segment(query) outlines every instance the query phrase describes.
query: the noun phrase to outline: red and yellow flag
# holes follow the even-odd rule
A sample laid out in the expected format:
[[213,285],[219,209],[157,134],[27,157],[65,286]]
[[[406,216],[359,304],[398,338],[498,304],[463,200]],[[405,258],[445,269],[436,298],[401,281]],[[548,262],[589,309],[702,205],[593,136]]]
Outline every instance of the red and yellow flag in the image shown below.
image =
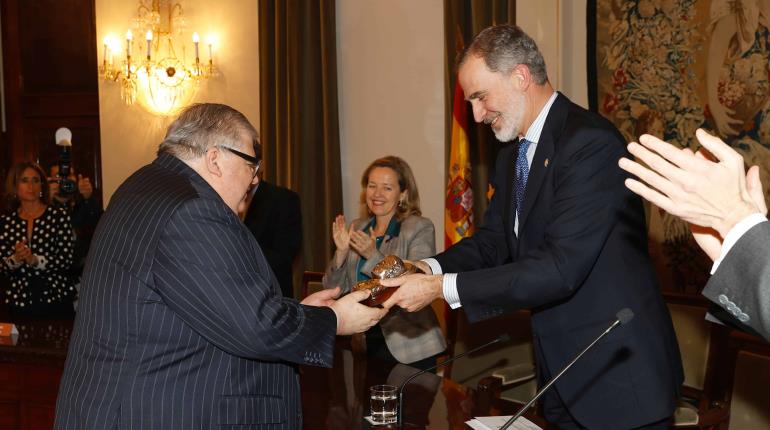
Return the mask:
[[449,247],[464,238],[473,234],[474,229],[473,206],[473,193],[471,185],[471,169],[469,147],[469,141],[467,131],[467,103],[464,98],[462,89],[458,81],[455,86],[453,105],[452,132],[451,139],[450,158],[448,168],[448,181],[445,204],[445,247]]

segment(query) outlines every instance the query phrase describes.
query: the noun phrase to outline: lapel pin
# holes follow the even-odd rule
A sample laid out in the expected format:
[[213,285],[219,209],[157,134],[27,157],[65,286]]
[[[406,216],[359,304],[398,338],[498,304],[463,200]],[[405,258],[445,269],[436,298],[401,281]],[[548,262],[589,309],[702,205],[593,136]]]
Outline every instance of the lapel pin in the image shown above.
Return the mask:
[[544,161],[544,167],[548,167],[549,163],[549,159],[547,157]]

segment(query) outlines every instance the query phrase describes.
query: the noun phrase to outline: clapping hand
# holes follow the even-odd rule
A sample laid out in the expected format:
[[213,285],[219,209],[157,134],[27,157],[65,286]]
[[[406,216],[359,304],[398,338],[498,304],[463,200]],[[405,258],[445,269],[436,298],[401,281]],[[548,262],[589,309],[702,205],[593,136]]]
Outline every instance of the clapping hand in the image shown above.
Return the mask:
[[36,257],[31,250],[27,245],[25,241],[18,241],[15,245],[15,249],[14,253],[12,257],[15,262],[24,262],[30,265],[34,265],[36,262]]
[[632,142],[628,146],[629,152],[646,165],[622,157],[619,166],[639,179],[627,178],[625,184],[629,189],[657,206],[689,223],[696,242],[713,260],[721,254],[721,242],[737,222],[754,213],[767,214],[762,184],[759,179],[759,169],[755,165],[744,174],[744,161],[742,156],[718,138],[700,129],[695,134],[704,149],[694,153],[688,148],[680,149],[653,136],[647,135],[640,136],[639,143]]
[[357,252],[362,257],[366,259],[370,259],[374,253],[376,246],[376,235],[372,228],[368,234],[362,231],[356,230],[351,230],[350,235],[350,245],[356,253]]
[[338,215],[332,223],[332,236],[336,247],[335,258],[336,266],[340,267],[344,261],[347,253],[350,247],[350,237],[353,230],[352,222],[348,228],[346,225],[345,217],[342,215]]
[[338,251],[346,253],[348,251],[350,244],[350,234],[353,229],[352,223],[349,228],[347,227],[344,215],[338,215],[332,224],[332,234],[335,245]]
[[628,150],[649,167],[624,158],[620,159],[620,167],[640,179],[625,179],[626,187],[673,215],[680,217],[685,221],[699,226],[713,228],[724,238],[727,232],[739,221],[752,213],[766,212],[760,205],[764,206],[764,197],[758,187],[752,187],[759,181],[749,178],[753,184],[747,184],[743,157],[719,139],[700,129],[696,132],[697,138],[713,159],[702,152],[694,153],[688,149],[680,149],[653,136],[642,135],[639,143],[629,143]]

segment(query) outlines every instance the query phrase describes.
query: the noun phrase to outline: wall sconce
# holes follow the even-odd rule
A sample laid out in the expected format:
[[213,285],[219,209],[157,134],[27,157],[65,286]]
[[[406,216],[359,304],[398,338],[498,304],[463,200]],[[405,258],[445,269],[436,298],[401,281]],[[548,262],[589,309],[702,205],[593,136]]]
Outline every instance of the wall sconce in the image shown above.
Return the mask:
[[[213,37],[209,36],[206,40],[208,47],[208,62],[203,62],[200,57],[200,38],[197,32],[193,33],[190,39],[194,48],[194,60],[188,65],[185,59],[187,36],[185,36],[187,27],[181,4],[171,2],[174,0],[151,0],[151,4],[146,4],[144,0],[140,0],[136,17],[132,20],[130,28],[125,35],[125,51],[121,50],[119,41],[111,36],[105,37],[102,64],[99,71],[103,79],[120,84],[121,98],[128,106],[137,102],[149,112],[161,115],[171,115],[191,102],[197,90],[200,80],[219,75],[213,61]],[[143,41],[134,40],[144,35]]]

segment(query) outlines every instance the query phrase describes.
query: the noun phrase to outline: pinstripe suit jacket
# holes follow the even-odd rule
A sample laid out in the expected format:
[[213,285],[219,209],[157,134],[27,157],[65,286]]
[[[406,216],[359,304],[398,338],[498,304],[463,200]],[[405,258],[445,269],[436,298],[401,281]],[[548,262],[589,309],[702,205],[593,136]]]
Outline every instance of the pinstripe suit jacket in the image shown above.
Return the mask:
[[[435,314],[431,307],[427,307],[417,312],[411,313],[395,307],[379,322],[390,353],[401,363],[412,363],[439,353],[446,349],[446,343]],[[401,221],[399,233],[393,237],[385,236],[379,250],[375,249],[373,256],[365,262],[361,271],[370,275],[374,267],[387,255],[396,255],[403,259],[418,260],[435,254],[435,230],[432,222],[428,218],[412,215]],[[360,257],[355,251],[350,250],[344,263],[339,267],[334,267],[334,257],[329,264],[324,279],[325,289],[340,286],[343,292],[349,292],[358,277],[357,270]],[[362,231],[371,220],[361,218],[353,221],[355,228]]]
[[337,319],[329,308],[302,306],[295,301],[283,299],[277,282],[253,236],[216,193],[198,174],[173,156],[161,155],[151,164],[139,170],[118,189],[100,223],[86,263],[78,313],[57,403],[55,429],[201,429],[224,428],[253,429],[301,429],[301,409],[298,377],[294,363],[331,366]]

